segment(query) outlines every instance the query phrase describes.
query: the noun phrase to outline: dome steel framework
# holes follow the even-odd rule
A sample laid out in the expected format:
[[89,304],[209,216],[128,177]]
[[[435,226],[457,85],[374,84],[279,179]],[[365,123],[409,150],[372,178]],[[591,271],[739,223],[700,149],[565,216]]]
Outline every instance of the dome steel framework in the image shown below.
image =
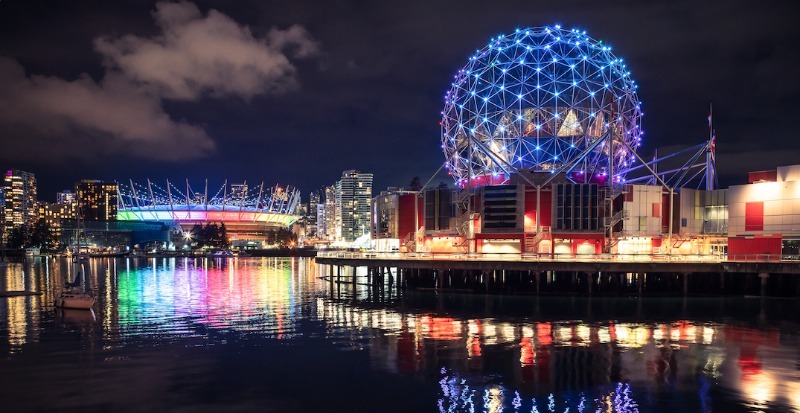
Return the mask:
[[512,34],[492,38],[488,45],[471,56],[466,66],[457,72],[445,99],[442,115],[442,147],[447,159],[446,166],[459,186],[465,186],[468,178],[477,183],[503,183],[512,172],[524,170],[539,172],[564,171],[573,181],[592,182],[606,182],[611,168],[615,183],[622,181],[626,170],[635,162],[634,152],[641,142],[641,103],[637,96],[637,85],[632,79],[624,61],[613,54],[611,47],[588,36],[585,31],[563,29],[557,26],[519,29]]

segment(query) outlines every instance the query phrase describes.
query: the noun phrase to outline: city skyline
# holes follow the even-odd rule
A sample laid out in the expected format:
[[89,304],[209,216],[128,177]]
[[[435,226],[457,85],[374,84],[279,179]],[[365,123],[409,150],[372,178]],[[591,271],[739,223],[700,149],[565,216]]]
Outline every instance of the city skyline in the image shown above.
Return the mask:
[[[621,4],[581,5],[512,3],[509,8],[447,4],[359,5],[350,3],[312,7],[302,3],[285,6],[251,3],[184,2],[180,3],[131,2],[110,4],[76,3],[55,6],[37,2],[0,2],[0,83],[4,88],[0,99],[8,108],[0,118],[0,168],[31,171],[37,175],[40,198],[49,201],[60,191],[83,179],[117,180],[230,178],[251,182],[264,180],[299,187],[305,195],[328,184],[345,169],[374,172],[376,191],[391,186],[406,186],[415,175],[425,181],[443,162],[439,124],[444,94],[453,75],[488,38],[517,28],[556,24],[588,30],[624,57],[639,84],[644,114],[642,155],[692,145],[707,138],[706,119],[709,103],[713,103],[718,142],[720,186],[746,182],[746,171],[792,164],[800,154],[791,123],[799,111],[791,100],[799,81],[787,75],[798,59],[793,46],[799,31],[791,22],[798,6],[786,1],[757,6],[744,2],[674,2],[668,5]],[[227,77],[205,57],[254,66],[254,77]],[[147,65],[146,51],[154,48],[171,57],[175,73],[172,77]],[[206,36],[211,29],[223,30],[225,43]],[[453,26],[442,23],[442,16],[464,23]],[[195,42],[208,46],[202,55]]]

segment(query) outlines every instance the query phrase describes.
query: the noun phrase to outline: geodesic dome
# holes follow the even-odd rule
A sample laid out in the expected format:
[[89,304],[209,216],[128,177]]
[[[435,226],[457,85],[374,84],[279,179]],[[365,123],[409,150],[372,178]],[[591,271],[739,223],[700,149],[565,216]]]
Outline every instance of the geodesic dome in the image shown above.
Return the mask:
[[557,26],[519,29],[512,34],[492,38],[488,45],[471,56],[466,66],[457,72],[445,99],[442,115],[442,145],[447,161],[447,167],[459,186],[464,186],[469,178],[478,183],[502,183],[513,171],[553,172],[572,163],[568,169],[573,180],[595,181],[594,177],[605,177],[609,168],[609,157],[613,161],[614,179],[618,182],[635,159],[630,149],[635,150],[641,143],[641,105],[636,92],[638,87],[632,79],[625,63],[611,52],[611,47],[588,36],[585,31],[563,29]]

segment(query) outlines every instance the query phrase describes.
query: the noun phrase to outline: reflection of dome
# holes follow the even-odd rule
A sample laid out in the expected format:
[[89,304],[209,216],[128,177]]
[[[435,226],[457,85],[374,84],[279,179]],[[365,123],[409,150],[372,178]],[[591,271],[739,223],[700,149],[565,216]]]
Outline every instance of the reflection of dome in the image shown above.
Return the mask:
[[[552,171],[573,160],[601,137],[608,136],[635,149],[641,141],[640,119],[642,114],[636,92],[637,86],[622,60],[613,55],[610,47],[587,36],[585,31],[562,29],[557,26],[516,30],[513,34],[493,38],[488,45],[471,56],[466,66],[458,71],[446,96],[442,122],[442,144],[451,174],[462,185],[468,176],[476,177],[496,175],[515,170]],[[576,169],[589,175],[605,173],[608,164],[608,145],[605,141],[592,148]],[[623,173],[633,160],[633,156],[622,144],[614,144],[614,169]]]

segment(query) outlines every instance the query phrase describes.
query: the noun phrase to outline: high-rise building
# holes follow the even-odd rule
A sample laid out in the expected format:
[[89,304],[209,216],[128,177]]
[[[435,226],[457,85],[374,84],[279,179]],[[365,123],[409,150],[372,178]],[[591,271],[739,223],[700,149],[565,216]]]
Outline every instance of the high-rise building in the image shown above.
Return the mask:
[[318,223],[317,216],[318,212],[317,207],[320,201],[320,196],[318,191],[312,191],[309,196],[309,200],[307,213],[306,224],[306,236],[309,238],[316,238],[317,236],[318,226],[317,221]]
[[317,205],[317,239],[321,241],[327,241],[328,239],[327,235],[326,218],[326,203],[322,202]]
[[371,224],[370,209],[370,201],[372,197],[372,190],[373,174],[360,172],[355,170],[343,171],[341,180],[337,181],[335,200],[337,233],[340,231],[338,239],[347,242],[354,241],[361,236],[370,233]]
[[111,221],[117,219],[118,197],[118,184],[114,182],[106,182],[98,180],[82,180],[77,186],[76,191],[83,217],[87,221]]
[[76,194],[68,189],[63,191],[56,194],[56,204],[71,204],[75,203],[76,199]]
[[334,186],[329,186],[322,189],[320,193],[324,198],[320,197],[319,201],[317,204],[317,214],[316,218],[317,230],[317,240],[331,242],[336,240],[335,213],[335,195],[336,191]]
[[44,220],[46,224],[50,227],[56,239],[61,239],[62,229],[64,225],[63,220],[75,220],[77,216],[76,207],[76,203],[73,202],[69,203],[40,204],[39,211],[39,218]]
[[8,170],[5,174],[3,183],[4,191],[4,220],[6,233],[12,228],[24,225],[32,225],[37,219],[37,187],[35,175],[33,173],[17,170]]
[[235,206],[242,205],[247,198],[249,186],[245,183],[241,184],[231,184],[231,195],[232,205]]

